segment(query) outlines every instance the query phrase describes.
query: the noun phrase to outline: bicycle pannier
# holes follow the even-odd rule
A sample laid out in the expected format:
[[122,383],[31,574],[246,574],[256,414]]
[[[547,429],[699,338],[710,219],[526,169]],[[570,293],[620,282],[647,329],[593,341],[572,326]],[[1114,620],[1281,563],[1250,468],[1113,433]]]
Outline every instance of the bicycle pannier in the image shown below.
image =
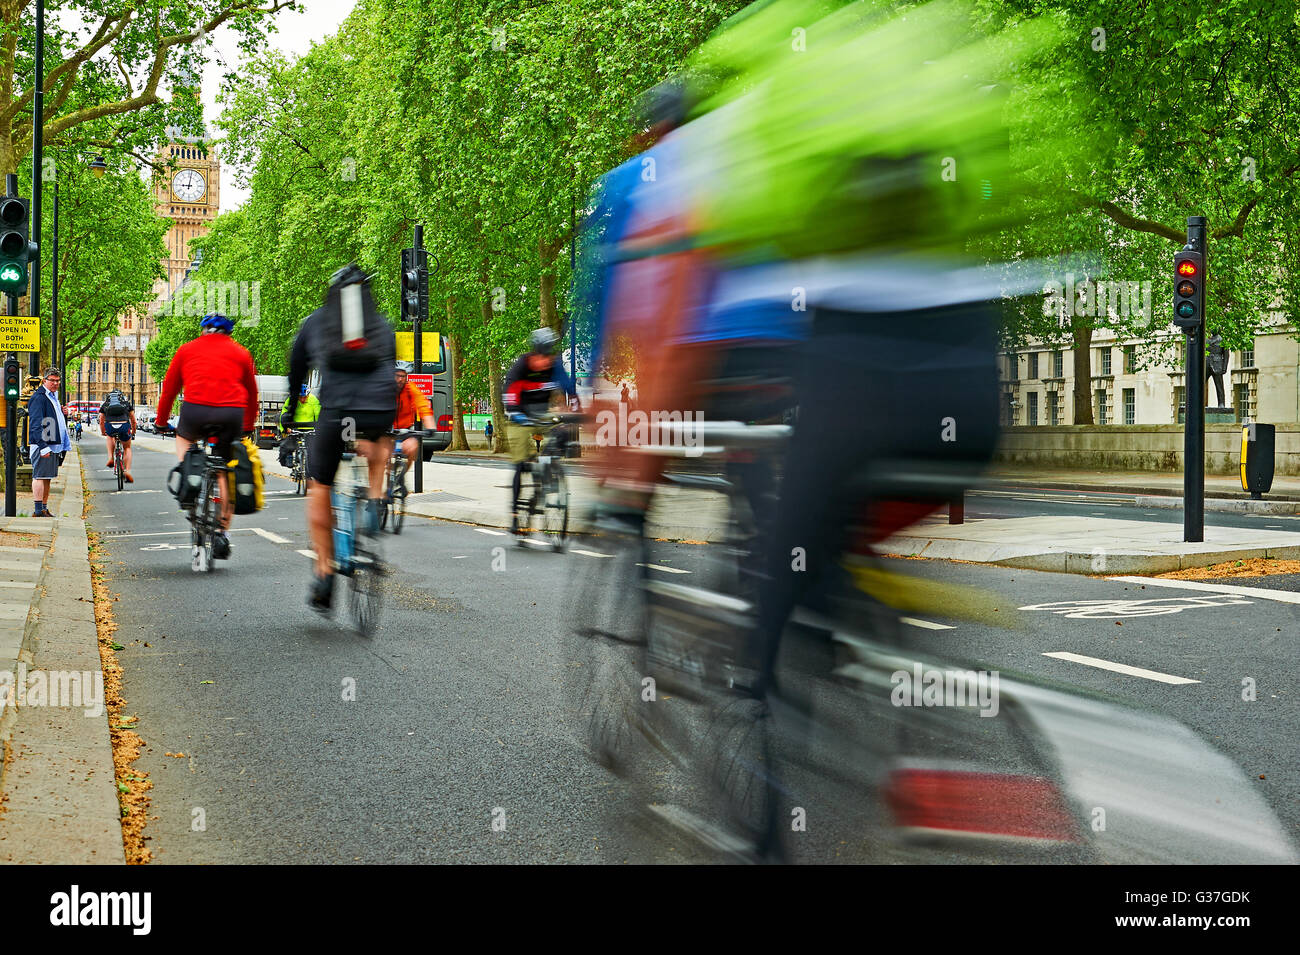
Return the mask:
[[231,478],[233,489],[234,513],[238,515],[253,514],[264,506],[263,483],[260,454],[251,440],[246,438],[231,444],[231,458],[228,463],[231,469]]
[[181,506],[191,505],[197,500],[201,485],[204,467],[204,451],[197,445],[193,445],[181,461],[169,474],[166,485]]

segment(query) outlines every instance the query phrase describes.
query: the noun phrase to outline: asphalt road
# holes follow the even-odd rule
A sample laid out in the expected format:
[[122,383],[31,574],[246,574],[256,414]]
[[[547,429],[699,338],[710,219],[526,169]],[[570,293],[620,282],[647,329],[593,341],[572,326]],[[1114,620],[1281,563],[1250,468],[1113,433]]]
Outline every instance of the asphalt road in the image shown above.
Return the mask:
[[[1157,508],[1135,505],[1133,496],[1098,492],[1009,490],[970,492],[966,499],[966,516],[972,519],[1033,517],[1044,516],[1086,516],[1110,519],[1182,524],[1184,517],[1181,507],[1163,507]],[[1229,527],[1300,531],[1300,516],[1289,516],[1206,511],[1204,517],[1207,527]]]
[[[400,537],[383,536],[386,557],[396,567],[378,634],[366,639],[352,631],[341,613],[324,620],[304,607],[310,564],[302,501],[283,480],[269,476],[268,506],[256,516],[235,519],[233,559],[206,576],[190,571],[187,524],[162,486],[171,456],[142,448],[136,453],[136,485],[116,493],[107,470],[90,471],[91,527],[104,537],[128,702],[148,746],[138,764],[154,780],[151,843],[157,863],[520,862],[710,862],[716,855],[675,830],[647,833],[638,819],[638,793],[595,764],[577,743],[560,698],[564,667],[557,644],[566,588],[594,573],[599,551],[580,542],[566,555],[516,546],[498,530],[411,518]],[[1181,720],[1238,764],[1296,840],[1300,835],[1300,767],[1295,766],[1298,677],[1295,605],[1256,597],[1212,597],[1144,584],[930,561],[899,561],[901,568],[930,579],[982,588],[1010,615],[1021,607],[1059,605],[1018,612],[1026,627],[1008,630],[990,612],[975,620],[946,617],[939,606],[907,625],[928,652],[1140,707]],[[660,543],[652,576],[680,582],[706,572],[710,547]],[[1175,684],[1044,654],[1062,652],[1198,682]],[[1126,601],[1169,600],[1178,609],[1147,616]],[[846,840],[834,838],[804,858],[834,860]],[[1242,679],[1259,684],[1255,703],[1241,700]],[[1105,605],[1059,607],[1062,601],[1104,601]]]

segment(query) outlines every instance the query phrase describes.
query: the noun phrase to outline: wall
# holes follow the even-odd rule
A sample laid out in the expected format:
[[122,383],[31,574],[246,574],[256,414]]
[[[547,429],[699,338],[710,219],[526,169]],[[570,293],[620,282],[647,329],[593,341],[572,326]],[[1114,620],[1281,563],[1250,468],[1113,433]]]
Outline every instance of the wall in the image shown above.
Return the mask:
[[[1183,427],[1174,425],[1008,427],[1004,429],[996,461],[1001,464],[1017,464],[1032,468],[1060,468],[1182,471]],[[1205,428],[1206,472],[1216,474],[1236,474],[1239,469],[1241,426],[1230,424],[1207,424]],[[1300,423],[1277,424],[1275,474],[1300,474]]]

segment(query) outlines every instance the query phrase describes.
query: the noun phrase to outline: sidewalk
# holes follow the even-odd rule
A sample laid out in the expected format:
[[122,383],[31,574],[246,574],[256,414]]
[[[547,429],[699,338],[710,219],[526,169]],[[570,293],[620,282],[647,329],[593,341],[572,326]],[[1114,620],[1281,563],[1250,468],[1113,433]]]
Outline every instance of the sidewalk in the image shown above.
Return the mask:
[[[1020,469],[998,464],[986,476],[983,486],[999,489],[1092,491],[1135,496],[1135,504],[1145,507],[1182,507],[1183,477],[1182,472],[1148,471],[1108,471],[1073,469]],[[1243,491],[1238,475],[1205,475],[1206,510],[1285,515],[1300,514],[1300,476],[1276,475],[1270,492],[1260,501],[1252,501],[1248,492]]]
[[[0,863],[87,864],[125,863],[107,712],[103,705],[102,679],[85,522],[80,449],[75,443],[51,488],[50,507],[55,519],[0,518],[0,531],[39,536],[37,547],[0,546],[0,677],[18,693],[0,702],[0,733],[5,739],[6,757],[0,779],[4,802],[0,814]],[[31,510],[30,496],[19,496],[18,511]]]

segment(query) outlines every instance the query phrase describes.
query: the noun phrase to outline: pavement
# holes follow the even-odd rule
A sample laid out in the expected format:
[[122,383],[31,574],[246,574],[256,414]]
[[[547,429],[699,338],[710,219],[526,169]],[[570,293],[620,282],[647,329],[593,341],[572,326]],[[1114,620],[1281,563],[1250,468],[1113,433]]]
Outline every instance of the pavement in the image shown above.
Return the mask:
[[[1203,543],[1184,543],[1181,526],[1167,521],[1101,520],[1091,517],[1052,516],[982,519],[949,526],[943,516],[908,529],[883,544],[885,552],[1078,574],[1150,574],[1258,557],[1300,558],[1300,532],[1256,527],[1206,526]],[[500,456],[481,454],[482,464],[465,454],[456,464],[435,460],[424,464],[424,492],[408,497],[409,514],[488,527],[509,527],[507,508],[511,471],[501,466]],[[1181,507],[1181,475],[1158,472],[1035,471],[1027,475],[1002,468],[990,472],[983,486],[1027,493],[1070,489],[1090,493],[1131,493],[1137,507]],[[669,488],[658,495],[649,520],[649,531],[655,538],[715,543],[725,539],[725,498],[713,492]],[[1280,494],[1294,494],[1296,502],[1231,498],[1233,480],[1224,476],[1207,476],[1207,511],[1300,514],[1300,478],[1280,475],[1273,484]],[[575,465],[568,468],[572,505],[570,529],[577,534],[594,531],[587,514],[594,497],[594,482]],[[279,466],[275,450],[264,450],[261,456],[265,472],[287,478],[289,469]],[[163,439],[144,435],[144,443],[163,448]],[[414,474],[408,476],[408,486],[414,487]]]
[[[0,780],[0,863],[124,864],[123,846],[94,609],[79,446],[75,443],[51,488],[50,507],[55,519],[0,518],[0,531],[40,535],[37,547],[0,546],[0,677],[8,691],[0,703],[0,732],[5,742],[5,758]],[[31,510],[30,496],[19,496],[18,511]]]

